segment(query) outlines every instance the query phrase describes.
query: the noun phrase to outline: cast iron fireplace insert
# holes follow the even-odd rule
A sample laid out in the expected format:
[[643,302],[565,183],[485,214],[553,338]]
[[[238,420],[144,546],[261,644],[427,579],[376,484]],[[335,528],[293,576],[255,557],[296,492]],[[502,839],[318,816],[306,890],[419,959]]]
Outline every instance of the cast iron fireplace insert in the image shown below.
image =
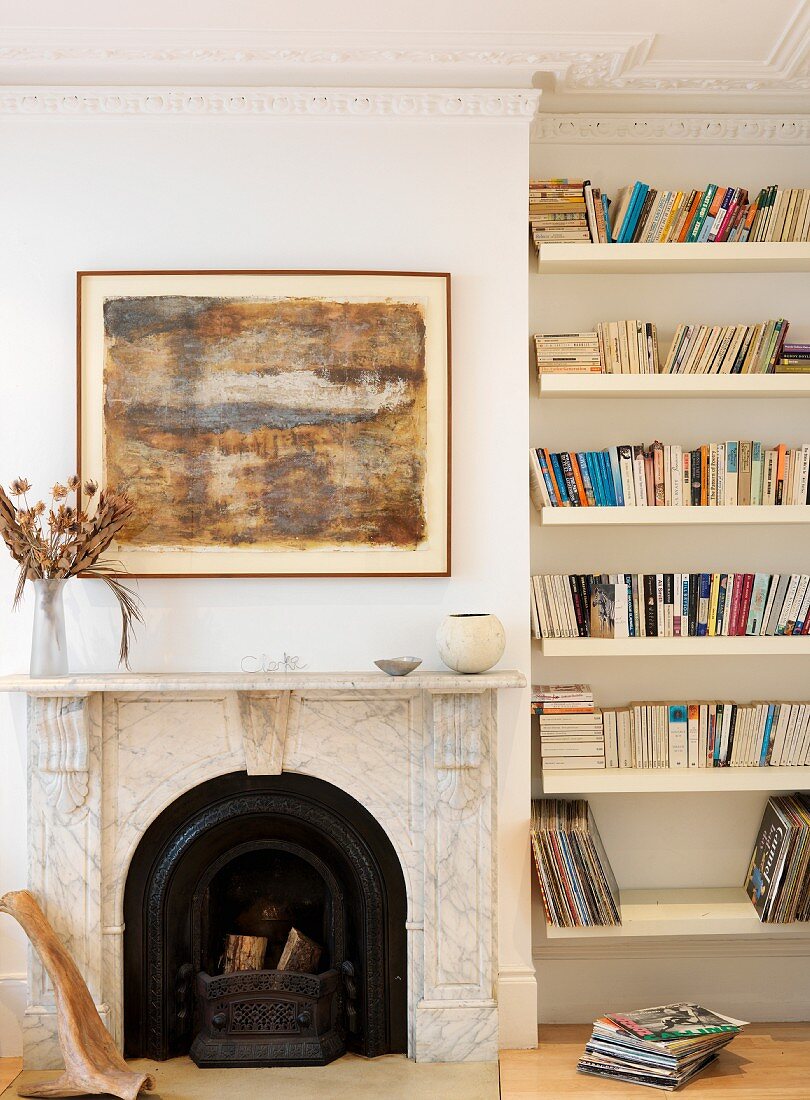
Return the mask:
[[[406,890],[400,863],[384,830],[365,808],[340,789],[318,779],[293,773],[255,777],[239,772],[212,779],[181,796],[150,825],[135,852],[127,878],[124,902],[124,1027],[126,1056],[163,1060],[191,1052],[200,1065],[269,1065],[322,1064],[349,1049],[370,1057],[407,1051]],[[224,937],[233,934],[264,935],[269,941],[263,969],[220,980]],[[288,932],[294,926],[324,947],[316,976],[274,970]]]

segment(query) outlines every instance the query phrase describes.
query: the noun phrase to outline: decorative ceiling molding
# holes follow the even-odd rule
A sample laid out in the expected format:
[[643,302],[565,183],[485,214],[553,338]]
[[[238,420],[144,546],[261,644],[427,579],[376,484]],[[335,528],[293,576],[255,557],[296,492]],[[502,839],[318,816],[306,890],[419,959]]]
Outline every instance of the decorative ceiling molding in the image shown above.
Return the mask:
[[601,73],[598,66],[587,61],[571,68],[558,89],[563,92],[585,92],[604,91],[642,93],[735,94],[756,92],[780,94],[810,91],[810,0],[799,0],[798,7],[764,60],[667,60],[650,57],[653,36],[649,36],[650,46],[645,52],[638,50],[635,58],[629,57],[620,72],[608,75]]
[[178,37],[178,31],[71,31],[58,28],[47,34],[22,29],[16,33],[0,32],[0,64],[22,67],[37,64],[60,64],[119,66],[142,64],[165,66],[318,66],[410,68],[516,68],[553,72],[564,78],[570,68],[580,65],[599,72],[606,79],[616,78],[626,69],[643,62],[652,45],[655,35],[618,33],[499,34],[464,33],[449,35],[403,32],[392,35],[355,32],[350,34],[303,32],[292,35],[251,32],[249,36],[228,31],[190,32]]
[[195,88],[168,90],[160,88],[106,88],[102,89],[17,87],[0,89],[0,115],[81,117],[172,116],[273,117],[335,117],[363,119],[432,119],[447,121],[458,119],[519,120],[529,123],[534,117],[540,95],[538,91],[442,89],[426,91],[414,89],[243,88]]
[[7,83],[124,84],[194,82],[177,73],[194,73],[204,84],[296,83],[296,73],[329,72],[337,78],[349,73],[368,85],[401,83],[404,76],[428,87],[429,83],[473,86],[499,80],[502,84],[528,88],[538,75],[551,74],[557,93],[735,94],[756,93],[784,94],[810,92],[810,0],[802,0],[766,57],[745,59],[664,60],[655,56],[656,35],[648,32],[622,33],[431,34],[419,33],[208,31],[24,29],[0,31],[0,75]]
[[19,27],[0,31],[0,78],[8,84],[167,85],[172,79],[184,84],[245,85],[296,84],[299,74],[307,84],[340,84],[340,75],[353,74],[354,82],[385,87],[408,83],[475,87],[500,81],[504,86],[531,87],[537,75],[550,74],[558,94],[588,94],[597,90],[635,94],[743,95],[752,92],[783,95],[810,92],[810,0],[800,0],[781,33],[775,26],[776,41],[763,57],[683,59],[656,56],[667,43],[651,32],[519,33],[515,34],[329,31],[276,32],[251,30],[84,29]]
[[810,115],[778,116],[774,115],[630,114],[614,113],[572,114],[538,114],[532,126],[531,141],[540,144],[654,144],[661,145],[684,144],[715,144],[800,146],[810,144]]

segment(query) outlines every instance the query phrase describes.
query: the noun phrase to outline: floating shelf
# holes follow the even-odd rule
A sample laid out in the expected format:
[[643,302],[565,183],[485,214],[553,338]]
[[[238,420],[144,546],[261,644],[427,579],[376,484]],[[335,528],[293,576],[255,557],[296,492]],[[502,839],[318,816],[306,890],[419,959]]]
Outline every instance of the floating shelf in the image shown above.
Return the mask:
[[810,656],[810,636],[750,637],[709,637],[665,638],[652,637],[603,639],[589,638],[538,639],[544,656],[565,658],[690,656],[695,657],[730,656]]
[[779,506],[652,507],[546,507],[539,510],[540,524],[545,527],[615,526],[709,525],[790,524],[810,523],[810,505],[785,505]]
[[810,923],[764,924],[759,921],[755,908],[742,888],[643,890],[620,891],[621,927],[558,928],[547,924],[546,932],[549,939],[664,936],[771,934],[775,935],[796,934],[803,931],[810,933]]
[[693,244],[628,244],[550,243],[541,245],[537,259],[537,273],[542,274],[682,274],[752,272],[763,273],[786,272],[810,272],[810,242],[765,243]]
[[762,791],[769,792],[810,789],[810,766],[776,767],[762,767],[659,769],[603,769],[559,770],[542,771],[543,794],[577,794],[582,795],[620,793],[644,794],[649,793]]
[[767,398],[810,397],[810,373],[801,374],[703,375],[677,374],[638,375],[583,373],[560,374],[546,373],[538,375],[540,395],[544,397],[603,399],[647,398],[651,399],[672,398],[729,399],[750,397]]

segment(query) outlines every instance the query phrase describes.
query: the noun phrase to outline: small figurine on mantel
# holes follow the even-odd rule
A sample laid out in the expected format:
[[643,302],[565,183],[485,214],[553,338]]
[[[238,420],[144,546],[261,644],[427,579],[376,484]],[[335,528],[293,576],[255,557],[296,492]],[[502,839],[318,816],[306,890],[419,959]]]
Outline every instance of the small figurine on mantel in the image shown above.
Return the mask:
[[63,602],[63,588],[71,577],[97,578],[107,584],[118,602],[122,619],[119,662],[129,668],[129,649],[135,621],[143,622],[139,598],[120,580],[121,567],[115,563],[100,560],[133,513],[133,503],[126,493],[112,489],[100,490],[96,482],[88,480],[82,485],[78,476],[71,476],[64,485],[57,482],[50,491],[50,502],[41,499],[29,501],[32,485],[26,478],[17,478],[10,485],[11,500],[0,485],[0,535],[20,569],[13,604],[15,610],[22,598],[26,581],[32,581],[35,594],[35,608],[30,669],[30,676],[38,678],[63,676],[69,673]]

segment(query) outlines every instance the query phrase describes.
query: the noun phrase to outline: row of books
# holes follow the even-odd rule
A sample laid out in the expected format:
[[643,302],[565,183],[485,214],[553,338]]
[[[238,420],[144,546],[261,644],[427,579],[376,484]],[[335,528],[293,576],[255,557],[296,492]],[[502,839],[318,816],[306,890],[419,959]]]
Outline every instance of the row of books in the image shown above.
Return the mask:
[[[621,924],[619,889],[588,802],[581,799],[544,798],[532,802],[532,848],[547,923],[557,927],[617,926]],[[771,796],[765,809],[746,876],[744,887],[762,923],[783,923],[810,921],[810,794]]]
[[810,240],[810,188],[783,188],[773,185],[763,188],[752,201],[746,188],[708,183],[705,188],[688,191],[660,189],[638,180],[618,192],[614,203],[588,179],[552,178],[531,181],[529,188],[529,222],[536,247],[546,241],[613,243],[673,243],[782,242]]
[[649,443],[617,446],[600,451],[556,452],[534,447],[530,451],[530,494],[535,507],[683,507],[807,505],[810,501],[810,444],[765,446],[759,441],[737,440],[702,445],[689,451],[678,444]]
[[746,878],[745,888],[763,923],[785,923],[810,921],[810,794],[800,793],[794,795],[772,796],[766,806]]
[[542,766],[544,770],[599,769],[671,769],[741,767],[804,767],[810,765],[810,703],[756,702],[745,704],[717,701],[682,703],[640,702],[617,708],[597,708],[590,714],[538,715]]
[[746,1023],[690,1003],[678,1003],[631,1012],[611,1013],[596,1019],[584,1053],[577,1065],[578,1072],[602,1078],[653,1087],[666,1091],[676,1090],[714,1062],[719,1052],[739,1034]]
[[531,234],[536,247],[545,242],[584,242],[595,241],[608,242],[607,221],[608,200],[598,188],[593,188],[587,180],[558,178],[531,181],[529,188],[529,218]]
[[532,802],[532,846],[547,922],[559,927],[615,926],[621,924],[618,887],[587,800],[540,799]]
[[596,332],[604,372],[609,373],[636,374],[655,374],[660,372],[658,334],[654,323],[637,319],[598,322]]
[[766,187],[751,202],[746,188],[708,184],[704,189],[687,192],[654,188],[640,180],[619,192],[608,222],[611,239],[617,243],[704,243],[782,241],[810,241],[810,189]]
[[532,577],[531,600],[532,627],[536,638],[595,638],[807,635],[810,631],[810,574],[710,573],[545,574]]
[[775,373],[779,362],[790,322],[780,318],[752,325],[743,324],[722,326],[683,324],[676,329],[672,344],[661,373],[698,374],[744,374]]
[[810,345],[784,343],[790,323],[782,318],[752,324],[720,325],[679,324],[666,359],[661,366],[657,330],[655,323],[638,319],[599,322],[595,331],[536,334],[534,338],[537,373],[690,374],[747,374],[800,373],[810,369]]

